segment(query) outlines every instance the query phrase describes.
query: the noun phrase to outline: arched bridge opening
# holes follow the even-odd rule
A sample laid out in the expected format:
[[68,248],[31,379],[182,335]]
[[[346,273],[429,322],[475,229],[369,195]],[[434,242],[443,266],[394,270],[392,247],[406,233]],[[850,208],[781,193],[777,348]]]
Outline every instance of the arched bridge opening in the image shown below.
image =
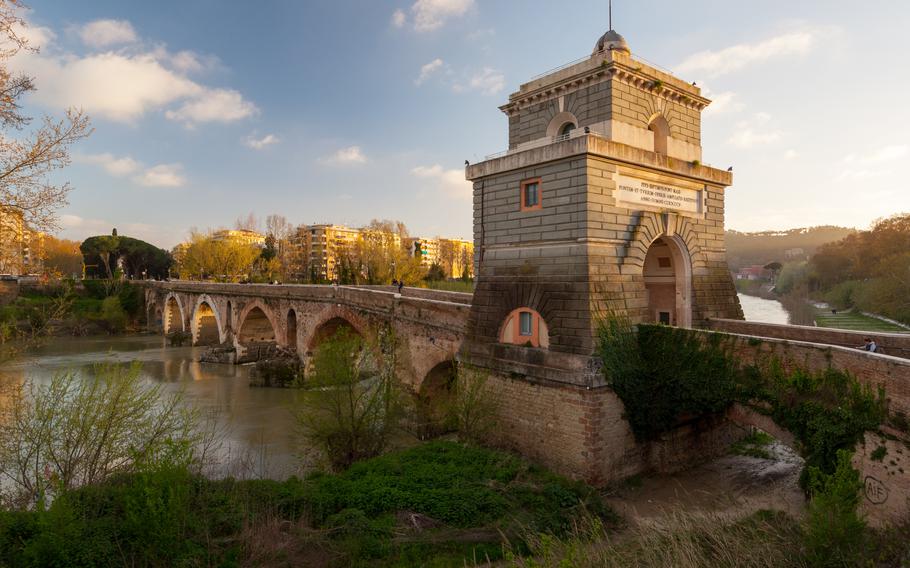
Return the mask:
[[194,332],[193,345],[210,346],[220,344],[220,337],[218,321],[213,307],[206,301],[199,302],[194,317]]
[[182,310],[178,301],[175,297],[171,296],[166,300],[163,316],[163,330],[165,334],[171,333],[179,331],[184,331],[184,324]]
[[427,373],[414,397],[414,434],[421,439],[428,439],[444,434],[453,430],[452,412],[455,401],[457,370],[455,361],[447,360],[437,364]]

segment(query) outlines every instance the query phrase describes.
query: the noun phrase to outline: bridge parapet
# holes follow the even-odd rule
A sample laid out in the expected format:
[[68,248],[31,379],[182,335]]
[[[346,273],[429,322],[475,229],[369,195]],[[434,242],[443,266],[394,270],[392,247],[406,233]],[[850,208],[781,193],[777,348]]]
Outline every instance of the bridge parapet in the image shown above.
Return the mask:
[[707,321],[707,327],[711,330],[759,337],[799,341],[852,348],[862,346],[866,337],[872,337],[887,355],[910,359],[910,333],[887,333],[844,330],[811,326],[787,325],[727,319],[712,319]]

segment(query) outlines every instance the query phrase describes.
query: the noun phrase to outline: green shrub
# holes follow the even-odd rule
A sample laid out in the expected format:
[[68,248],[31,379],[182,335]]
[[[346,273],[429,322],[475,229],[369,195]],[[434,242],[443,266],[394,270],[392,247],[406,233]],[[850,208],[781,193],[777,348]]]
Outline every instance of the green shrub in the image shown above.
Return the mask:
[[685,330],[666,326],[642,325],[635,329],[622,319],[612,318],[602,322],[599,328],[599,350],[610,385],[625,405],[625,416],[637,438],[644,440],[652,439],[678,425],[682,417],[695,419],[718,414],[726,410],[735,399],[738,370],[734,358],[726,351],[722,336],[713,334],[705,344],[697,336]]
[[864,541],[865,523],[859,516],[856,510],[860,500],[860,491],[863,485],[860,479],[860,473],[851,466],[852,452],[842,450],[837,453],[835,470],[830,474],[810,465],[808,469],[808,484],[811,495],[811,500],[808,507],[805,531],[805,541],[808,559],[811,565],[820,567],[835,566],[854,566],[858,554],[862,551]]
[[95,317],[95,321],[105,329],[110,334],[122,333],[126,328],[128,320],[128,315],[121,305],[119,297],[112,296],[104,299],[101,304],[101,312]]

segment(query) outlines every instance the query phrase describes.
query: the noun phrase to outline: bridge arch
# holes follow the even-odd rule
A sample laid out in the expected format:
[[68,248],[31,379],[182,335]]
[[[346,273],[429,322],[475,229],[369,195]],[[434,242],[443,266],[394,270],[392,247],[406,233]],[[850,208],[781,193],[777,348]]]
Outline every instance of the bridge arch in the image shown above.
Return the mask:
[[314,320],[308,331],[303,343],[308,355],[315,351],[321,343],[335,335],[341,328],[346,328],[365,339],[368,338],[366,321],[351,311],[337,306],[332,306],[319,314]]
[[274,315],[269,307],[259,300],[254,300],[245,306],[241,311],[238,321],[237,340],[239,344],[264,343],[277,343],[277,332],[279,328],[274,319]]
[[642,268],[642,272],[648,303],[646,321],[689,328],[692,324],[692,260],[685,243],[677,234],[669,235],[663,234],[652,240],[648,247]]
[[169,293],[165,300],[165,305],[163,313],[163,330],[165,334],[171,333],[177,331],[185,331],[185,323],[186,321],[184,309],[179,297],[173,293]]
[[195,307],[191,324],[192,341],[193,345],[215,345],[224,342],[224,328],[221,321],[221,317],[217,309],[217,304],[207,295],[202,295],[198,299]]
[[455,385],[457,378],[457,367],[454,359],[446,359],[438,363],[429,370],[421,382],[415,395],[417,427],[416,435],[423,439],[434,437],[445,433],[450,430],[448,410],[455,394]]

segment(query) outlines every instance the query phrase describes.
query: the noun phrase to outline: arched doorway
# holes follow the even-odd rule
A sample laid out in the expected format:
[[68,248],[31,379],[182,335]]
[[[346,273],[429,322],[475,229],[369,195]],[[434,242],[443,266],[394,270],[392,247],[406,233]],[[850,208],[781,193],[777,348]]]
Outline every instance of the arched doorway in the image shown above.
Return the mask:
[[287,348],[293,351],[297,351],[297,317],[294,309],[290,309],[287,314],[286,338],[287,342]]
[[645,259],[643,270],[644,282],[647,294],[648,312],[644,321],[682,327],[691,327],[691,263],[687,250],[678,237],[663,236],[655,240],[648,249]]
[[266,314],[259,306],[254,306],[247,314],[240,326],[238,340],[242,344],[267,343],[274,343],[276,340],[276,335],[271,322]]
[[226,331],[232,330],[232,302],[228,299],[226,306],[226,314],[225,327]]
[[193,344],[207,346],[220,344],[219,327],[215,312],[208,302],[202,301],[197,307],[194,319],[194,330]]

